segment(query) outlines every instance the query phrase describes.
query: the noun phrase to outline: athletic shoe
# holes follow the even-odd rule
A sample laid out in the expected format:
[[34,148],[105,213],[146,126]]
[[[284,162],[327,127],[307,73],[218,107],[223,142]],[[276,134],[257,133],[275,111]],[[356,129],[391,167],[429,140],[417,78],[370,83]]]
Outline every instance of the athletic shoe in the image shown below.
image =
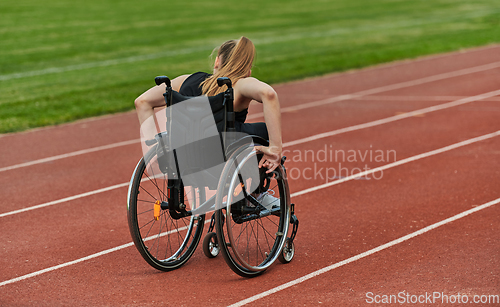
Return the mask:
[[256,197],[257,201],[268,210],[270,211],[273,209],[280,208],[280,199],[277,198],[271,195],[267,192],[263,192],[265,193],[262,193]]

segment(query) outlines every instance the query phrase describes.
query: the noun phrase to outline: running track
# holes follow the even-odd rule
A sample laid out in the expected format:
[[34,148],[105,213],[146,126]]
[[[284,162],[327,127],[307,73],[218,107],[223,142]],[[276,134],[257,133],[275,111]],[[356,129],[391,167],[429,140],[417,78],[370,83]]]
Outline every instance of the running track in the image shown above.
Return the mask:
[[[353,306],[366,305],[367,293],[395,295],[403,291],[411,295],[439,292],[448,295],[469,295],[469,303],[475,295],[500,295],[500,98],[500,45],[406,61],[275,86],[281,101],[284,140],[292,194],[300,224],[294,260],[289,265],[275,264],[262,276],[252,279],[242,279],[229,270],[221,257],[206,259],[200,246],[186,266],[165,274],[149,267],[131,243],[126,217],[127,184],[141,152],[138,142],[139,128],[135,113],[113,115],[59,126],[0,136],[0,233],[0,306],[133,306],[256,305],[298,305]],[[252,104],[250,121],[263,121],[260,106]],[[335,150],[347,155],[335,157]],[[379,152],[394,154],[380,157]]]

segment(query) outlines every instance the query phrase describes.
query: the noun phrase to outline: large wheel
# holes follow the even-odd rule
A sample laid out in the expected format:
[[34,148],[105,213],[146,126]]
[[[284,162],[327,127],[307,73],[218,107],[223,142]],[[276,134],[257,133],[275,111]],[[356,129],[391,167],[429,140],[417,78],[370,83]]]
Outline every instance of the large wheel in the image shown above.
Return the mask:
[[[244,277],[253,277],[261,274],[279,257],[286,240],[289,226],[290,212],[290,204],[288,187],[285,170],[281,165],[272,173],[266,175],[264,169],[260,169],[259,180],[245,178],[243,170],[249,165],[256,167],[255,163],[251,162],[258,158],[252,146],[246,145],[236,150],[226,164],[219,183],[216,199],[216,230],[219,246],[227,264],[237,274]],[[247,193],[247,197],[239,200],[244,188]]]
[[[156,149],[156,145],[138,162],[129,186],[128,199],[128,222],[131,235],[136,247],[144,259],[154,268],[164,271],[168,271],[179,268],[192,256],[201,238],[204,225],[205,215],[191,216],[171,215],[167,201],[167,176],[159,170]],[[188,211],[203,203],[205,199],[204,189],[198,189],[191,187],[184,187],[180,193],[180,199],[184,199],[184,203]]]

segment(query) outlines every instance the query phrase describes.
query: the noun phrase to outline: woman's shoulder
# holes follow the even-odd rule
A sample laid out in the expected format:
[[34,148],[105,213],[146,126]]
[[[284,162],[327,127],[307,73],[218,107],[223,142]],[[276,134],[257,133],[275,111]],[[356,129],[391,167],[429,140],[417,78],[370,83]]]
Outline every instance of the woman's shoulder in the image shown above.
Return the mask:
[[239,84],[240,88],[242,86],[261,86],[270,87],[270,85],[254,77],[246,77],[238,80],[236,84]]
[[276,96],[276,93],[272,87],[268,84],[253,77],[248,77],[238,80],[234,87],[237,96],[241,96],[248,99],[252,99],[257,101],[262,102],[264,98],[274,96]]
[[246,78],[239,79],[235,85],[233,86],[236,88],[241,91],[246,93],[249,91],[253,92],[256,91],[268,90],[272,90],[272,87],[268,84],[254,77],[244,77]]
[[182,85],[186,79],[190,76],[192,76],[189,74],[184,74],[186,75],[181,75],[175,78],[171,81],[172,88],[176,91],[179,91]]
[[254,77],[242,77],[244,78],[240,78],[237,83],[242,82],[242,83],[261,82],[261,81]]

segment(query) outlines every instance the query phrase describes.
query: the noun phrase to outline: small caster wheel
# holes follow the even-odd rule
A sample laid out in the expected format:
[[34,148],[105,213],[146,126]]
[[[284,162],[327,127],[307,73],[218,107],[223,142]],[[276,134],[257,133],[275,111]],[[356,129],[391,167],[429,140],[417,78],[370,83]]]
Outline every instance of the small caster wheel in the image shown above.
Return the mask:
[[286,264],[290,262],[293,259],[295,250],[293,240],[292,242],[288,241],[291,239],[289,238],[286,239],[286,240],[282,251],[278,257],[278,259],[281,263]]
[[205,237],[203,241],[203,251],[205,255],[209,258],[214,258],[219,254],[220,250],[216,234],[215,232],[209,232]]

